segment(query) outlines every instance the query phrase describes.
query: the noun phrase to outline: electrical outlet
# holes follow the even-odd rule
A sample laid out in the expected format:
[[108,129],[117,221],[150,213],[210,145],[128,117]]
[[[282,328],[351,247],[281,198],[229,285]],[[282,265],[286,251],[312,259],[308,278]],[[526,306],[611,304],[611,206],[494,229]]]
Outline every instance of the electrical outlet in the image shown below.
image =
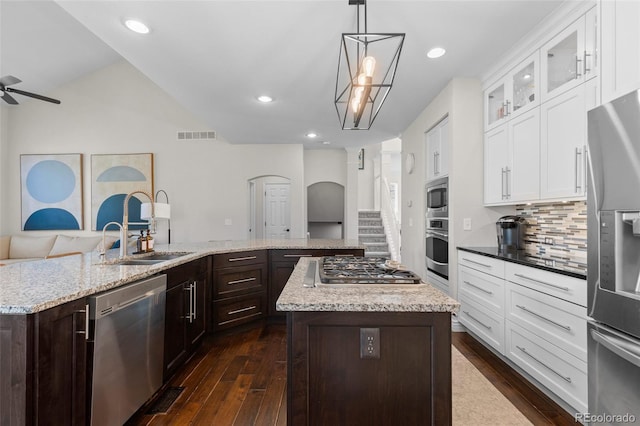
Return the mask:
[[553,243],[553,238],[551,237],[545,237],[544,240],[545,244],[552,245],[553,245],[554,241]]
[[409,218],[409,227],[412,227],[413,226],[413,222],[412,218]]
[[470,231],[472,228],[471,222],[471,218],[464,218],[463,221],[463,230]]
[[360,359],[380,359],[380,337],[379,328],[360,328]]
[[228,218],[224,221],[225,226],[231,226],[232,224],[232,219]]

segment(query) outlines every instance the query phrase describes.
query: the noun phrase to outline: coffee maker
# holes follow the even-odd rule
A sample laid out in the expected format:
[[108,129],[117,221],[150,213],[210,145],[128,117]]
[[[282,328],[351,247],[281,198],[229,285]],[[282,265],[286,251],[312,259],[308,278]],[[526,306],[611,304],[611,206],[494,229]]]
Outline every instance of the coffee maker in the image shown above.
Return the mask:
[[502,216],[496,223],[498,246],[499,251],[520,250],[524,249],[524,240],[526,224],[526,220],[519,216]]

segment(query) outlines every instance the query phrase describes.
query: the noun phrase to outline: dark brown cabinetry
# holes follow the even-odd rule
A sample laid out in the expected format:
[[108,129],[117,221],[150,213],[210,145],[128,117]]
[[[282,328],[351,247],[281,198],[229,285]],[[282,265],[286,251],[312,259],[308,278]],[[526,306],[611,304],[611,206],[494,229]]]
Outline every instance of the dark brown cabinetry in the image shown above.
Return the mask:
[[83,425],[87,423],[86,397],[87,381],[87,348],[86,337],[87,309],[85,300],[81,299],[34,314],[26,315],[0,315],[0,424],[48,424]]
[[[287,424],[321,425],[328,424],[358,425],[362,424],[451,425],[451,350],[450,313],[378,312],[289,312],[287,318],[287,335],[288,341]],[[367,358],[361,333],[362,329],[377,329],[378,357]]]
[[276,302],[295,267],[298,261],[302,257],[315,257],[335,255],[343,255],[364,256],[364,249],[359,249],[275,249],[270,251],[270,276],[269,299],[269,316],[277,316],[284,317],[285,313],[276,310]]
[[206,331],[207,318],[211,314],[207,312],[207,302],[210,298],[208,284],[208,266],[209,258],[203,258],[166,270],[167,278],[165,325],[164,380],[166,381],[171,377],[178,367],[182,365],[200,342]]
[[260,318],[267,317],[267,307],[266,302],[267,298],[268,278],[267,250],[256,250],[243,252],[222,254],[213,256],[213,330],[220,330],[239,325]]

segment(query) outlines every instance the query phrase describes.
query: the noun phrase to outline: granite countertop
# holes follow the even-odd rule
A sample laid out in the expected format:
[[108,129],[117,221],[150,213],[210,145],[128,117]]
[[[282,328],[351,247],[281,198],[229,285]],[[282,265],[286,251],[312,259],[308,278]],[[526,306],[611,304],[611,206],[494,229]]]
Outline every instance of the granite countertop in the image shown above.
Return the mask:
[[586,259],[582,258],[560,258],[542,255],[536,255],[520,250],[516,250],[503,252],[496,247],[469,247],[459,246],[458,249],[486,256],[553,272],[577,278],[586,280],[587,276],[587,270]]
[[96,252],[51,259],[21,262],[0,267],[0,314],[26,314],[38,312],[61,304],[108,290],[161,272],[172,267],[210,255],[215,254],[267,249],[360,249],[364,248],[357,241],[347,240],[313,239],[289,239],[279,240],[214,241],[197,243],[182,243],[166,245],[155,245],[156,253],[188,253],[183,256],[152,265],[116,265],[118,249],[108,251],[106,260],[103,264]]
[[413,286],[407,285],[401,287],[389,285],[364,285],[339,288],[325,286],[309,288],[302,285],[310,262],[319,258],[301,258],[276,303],[277,311],[333,311],[356,312],[457,312],[461,304],[428,283]]

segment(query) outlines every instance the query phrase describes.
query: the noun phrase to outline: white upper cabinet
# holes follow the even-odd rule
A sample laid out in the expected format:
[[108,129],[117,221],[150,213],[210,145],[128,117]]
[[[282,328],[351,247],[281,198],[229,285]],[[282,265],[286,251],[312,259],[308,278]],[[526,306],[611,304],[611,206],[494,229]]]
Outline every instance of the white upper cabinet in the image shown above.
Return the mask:
[[607,0],[601,2],[601,50],[602,66],[601,74],[602,80],[602,102],[606,103],[629,92],[640,88],[640,1],[634,0]]
[[587,124],[585,84],[571,90],[541,105],[541,138],[540,142],[541,160],[541,176],[540,199],[584,199],[586,195],[586,134]]
[[484,95],[485,130],[489,130],[525,112],[539,103],[539,84],[540,78],[538,52],[536,52],[516,66],[503,78],[485,90]]
[[448,175],[448,143],[449,139],[448,124],[448,117],[441,121],[426,134],[426,158],[425,162],[426,180],[428,181]]
[[586,51],[585,37],[586,33],[586,17],[582,16],[546,43],[540,50],[542,78],[541,86],[542,92],[542,102],[581,84],[585,81],[585,59],[595,57]]
[[484,205],[511,204],[535,200],[539,198],[540,181],[539,148],[540,122],[539,109],[535,108],[510,120],[504,126],[500,126],[486,133],[484,145],[484,162],[485,166],[484,183]]

